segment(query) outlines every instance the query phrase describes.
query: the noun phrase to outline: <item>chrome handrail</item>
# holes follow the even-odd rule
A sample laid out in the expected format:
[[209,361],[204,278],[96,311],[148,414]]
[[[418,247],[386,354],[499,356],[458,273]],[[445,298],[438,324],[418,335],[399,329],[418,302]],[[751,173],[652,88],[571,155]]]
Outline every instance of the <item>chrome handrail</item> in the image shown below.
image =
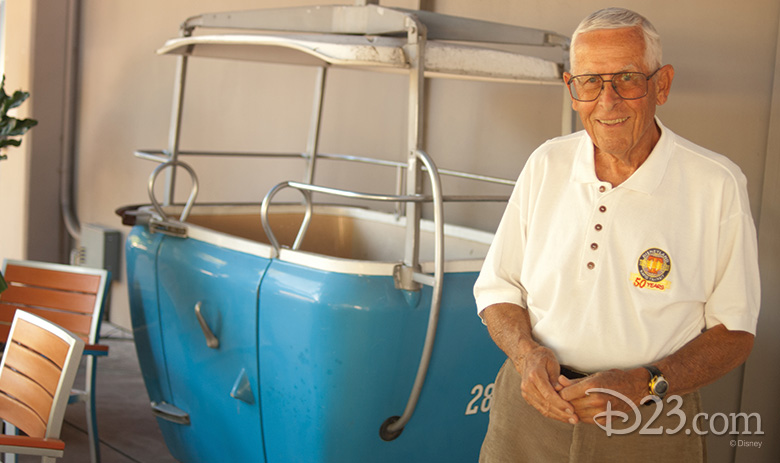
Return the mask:
[[276,194],[283,189],[288,187],[296,189],[301,192],[304,197],[305,206],[306,208],[304,217],[295,240],[292,246],[293,251],[299,249],[305,236],[307,230],[310,223],[313,209],[310,192],[305,190],[296,188],[289,182],[283,182],[273,187],[264,197],[261,204],[260,217],[261,215],[261,224],[265,233],[269,240],[274,252],[273,257],[278,257],[281,247],[272,230],[268,217],[268,210],[271,201]]
[[[394,195],[367,193],[317,185],[313,185],[292,181],[282,182],[291,188],[330,195],[345,197],[351,199],[390,202],[408,202],[421,203],[434,202],[433,195]],[[482,202],[507,201],[510,196],[502,195],[441,195],[442,202]]]
[[[441,180],[436,167],[431,158],[421,150],[417,150],[415,154],[425,166],[429,174],[433,199],[434,225],[434,272],[429,320],[422,352],[417,372],[410,395],[403,413],[398,419],[388,418],[380,429],[380,434],[384,440],[391,440],[398,436],[413,415],[423,387],[432,355],[440,311],[443,280],[444,256],[444,235],[443,204]],[[427,283],[429,278],[415,278],[416,282]],[[427,275],[421,274],[420,276],[427,277]],[[415,276],[419,275],[415,271]]]
[[[178,156],[194,156],[198,157],[217,156],[296,159],[307,160],[309,155],[302,153],[281,153],[259,152],[215,151],[206,151],[180,150]],[[385,160],[362,156],[327,153],[317,153],[318,160],[342,161],[373,165],[383,167],[406,168],[407,164],[403,162]],[[437,170],[439,175],[509,186],[514,186],[515,180],[441,168]],[[166,150],[138,150],[133,153],[136,158],[162,163],[171,159]]]
[[168,160],[155,168],[151,174],[148,183],[148,193],[151,203],[161,219],[165,222],[169,220],[168,216],[163,210],[160,204],[157,200],[154,193],[154,187],[158,174],[169,167],[175,166],[179,166],[185,169],[191,175],[192,185],[190,194],[184,208],[180,214],[179,221],[184,222],[188,217],[198,193],[199,188],[197,176],[193,168],[184,162],[179,160]]

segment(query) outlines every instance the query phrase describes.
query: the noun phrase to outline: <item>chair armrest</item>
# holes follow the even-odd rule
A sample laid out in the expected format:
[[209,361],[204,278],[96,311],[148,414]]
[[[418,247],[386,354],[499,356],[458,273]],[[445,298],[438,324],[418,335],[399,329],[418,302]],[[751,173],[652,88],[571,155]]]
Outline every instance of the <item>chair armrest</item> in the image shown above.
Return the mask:
[[97,344],[89,344],[84,347],[83,355],[102,356],[108,356],[109,346],[105,345]]
[[14,447],[22,449],[27,448],[32,449],[36,448],[41,449],[62,451],[65,447],[64,441],[58,439],[36,438],[25,436],[0,435],[0,451],[5,451],[10,449],[10,447]]

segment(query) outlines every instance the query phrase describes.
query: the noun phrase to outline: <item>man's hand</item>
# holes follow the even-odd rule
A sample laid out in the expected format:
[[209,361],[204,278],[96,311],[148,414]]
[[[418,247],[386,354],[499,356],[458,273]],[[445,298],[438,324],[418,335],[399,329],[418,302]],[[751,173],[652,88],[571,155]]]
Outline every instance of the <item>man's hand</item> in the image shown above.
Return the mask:
[[558,392],[563,386],[559,383],[560,371],[559,362],[552,351],[536,342],[531,335],[531,324],[527,310],[517,305],[505,303],[488,306],[481,314],[495,343],[504,351],[522,377],[521,393],[524,399],[546,417],[573,424],[578,422],[572,404],[561,398]]
[[[629,405],[619,398],[609,394],[588,391],[595,388],[602,388],[618,392],[629,398],[635,405],[639,405],[640,401],[648,395],[649,374],[643,367],[627,371],[615,369],[599,372],[582,379],[573,381],[561,376],[559,381],[563,387],[560,391],[561,398],[571,403],[578,418],[583,422],[594,423],[594,416],[606,411],[609,402],[611,410],[630,412]],[[605,420],[602,416],[599,420]]]
[[524,354],[519,360],[514,362],[515,367],[522,376],[521,388],[523,397],[526,401],[540,412],[543,416],[575,425],[578,421],[574,405],[561,397],[558,392],[564,388],[559,378],[567,379],[560,375],[560,365],[552,351],[544,346],[537,346]]

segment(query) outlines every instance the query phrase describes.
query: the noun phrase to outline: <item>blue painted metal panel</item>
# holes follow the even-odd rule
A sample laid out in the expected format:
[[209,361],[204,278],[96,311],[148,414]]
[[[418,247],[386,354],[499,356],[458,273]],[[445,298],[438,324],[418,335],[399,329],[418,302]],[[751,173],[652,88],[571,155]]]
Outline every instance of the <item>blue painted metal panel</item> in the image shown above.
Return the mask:
[[[165,237],[160,247],[157,270],[160,306],[160,318],[165,331],[165,354],[168,376],[172,391],[172,404],[190,414],[190,425],[181,425],[178,433],[187,452],[179,459],[189,462],[240,461],[264,462],[259,400],[250,403],[230,396],[237,382],[242,376],[249,383],[243,395],[250,393],[259,398],[257,359],[257,322],[258,288],[269,261],[260,257],[225,249],[196,240]],[[199,302],[204,320],[219,340],[218,348],[209,347],[195,314],[194,308]]]
[[[379,428],[387,417],[402,414],[416,373],[429,313],[430,288],[414,293],[395,289],[392,277],[334,273],[224,249],[208,243],[149,234],[143,227],[132,229],[127,247],[131,307],[138,354],[151,400],[168,402],[190,414],[191,426],[157,420],[172,454],[182,462],[235,461],[282,463],[475,461],[486,429],[492,381],[503,358],[477,317],[471,292],[476,273],[446,273],[442,308],[433,356],[417,410],[401,436],[388,443],[379,438]],[[193,311],[199,301],[207,323],[220,341],[219,349],[209,348]]]
[[[169,334],[164,331],[160,321],[160,308],[158,298],[156,261],[162,235],[151,234],[145,226],[133,226],[126,241],[126,259],[130,312],[135,346],[144,382],[151,402],[163,402],[172,403],[171,389],[168,379],[164,350],[164,337]],[[181,461],[186,452],[186,444],[179,436],[179,426],[164,420],[158,419],[158,423],[168,447],[173,456]]]
[[157,289],[156,257],[161,235],[151,235],[144,226],[134,226],[126,241],[126,251],[128,290],[134,339],[144,381],[151,400],[157,402],[170,400],[170,389],[165,378],[165,367],[162,343],[162,330],[160,325]]
[[[274,260],[261,287],[260,330],[260,370],[263,420],[268,463],[321,462],[476,461],[487,424],[489,398],[475,397],[474,388],[491,384],[504,356],[492,342],[476,316],[471,290],[476,274],[447,274],[439,330],[428,377],[416,413],[399,438],[388,443],[379,438],[379,429],[385,418],[402,413],[416,373],[429,312],[430,290],[424,289],[419,299],[394,288],[392,277],[342,274],[321,271]],[[475,404],[478,412],[466,415],[467,406]]]

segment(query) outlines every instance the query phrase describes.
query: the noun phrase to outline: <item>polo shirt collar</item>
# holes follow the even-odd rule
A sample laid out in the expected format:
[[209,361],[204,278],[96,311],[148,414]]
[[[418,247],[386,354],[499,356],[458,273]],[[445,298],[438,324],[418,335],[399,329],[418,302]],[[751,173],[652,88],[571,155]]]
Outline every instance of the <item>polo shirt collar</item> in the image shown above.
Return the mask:
[[[619,187],[645,193],[652,194],[662,181],[672,152],[671,147],[673,135],[656,116],[655,121],[661,131],[661,135],[654,149],[642,165],[623,183]],[[600,183],[595,172],[594,147],[589,136],[583,130],[583,136],[577,150],[571,177],[571,182],[582,183]]]

